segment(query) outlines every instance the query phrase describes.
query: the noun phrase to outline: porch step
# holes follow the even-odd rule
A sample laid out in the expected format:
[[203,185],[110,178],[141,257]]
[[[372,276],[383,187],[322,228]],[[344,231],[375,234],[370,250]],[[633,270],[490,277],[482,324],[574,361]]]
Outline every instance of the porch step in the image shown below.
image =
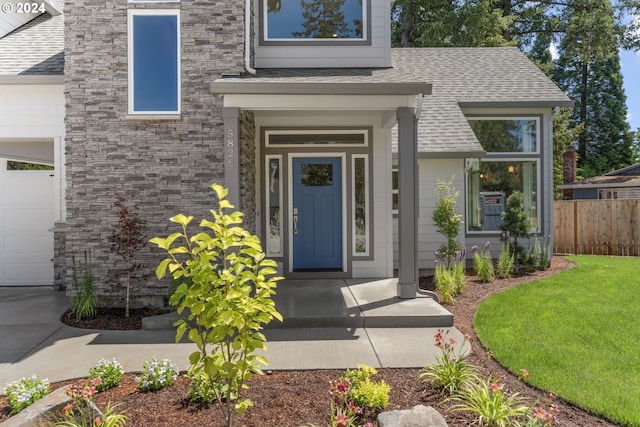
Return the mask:
[[[396,288],[397,279],[376,279],[372,280],[354,279],[313,279],[311,280],[287,280],[279,283],[274,299],[277,310],[283,315],[283,323],[276,320],[267,325],[267,329],[334,328],[411,328],[415,327],[444,328],[453,326],[453,315],[432,299],[421,295],[414,299],[397,299]],[[143,319],[142,329],[173,329],[173,323],[179,318],[176,312]]]

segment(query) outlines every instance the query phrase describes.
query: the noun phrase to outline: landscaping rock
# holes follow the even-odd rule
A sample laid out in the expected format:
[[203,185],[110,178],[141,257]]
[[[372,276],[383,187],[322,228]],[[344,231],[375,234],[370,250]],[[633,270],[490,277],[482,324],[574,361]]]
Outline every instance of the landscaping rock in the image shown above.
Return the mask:
[[[67,387],[63,387],[55,390],[43,398],[38,400],[17,414],[0,423],[0,427],[49,427],[53,425],[56,420],[56,414],[61,412],[65,405],[73,400],[66,393]],[[102,414],[90,401],[89,403],[98,414]]]
[[446,421],[442,415],[430,406],[418,405],[409,410],[397,410],[384,412],[378,415],[378,420],[379,427],[447,427]]

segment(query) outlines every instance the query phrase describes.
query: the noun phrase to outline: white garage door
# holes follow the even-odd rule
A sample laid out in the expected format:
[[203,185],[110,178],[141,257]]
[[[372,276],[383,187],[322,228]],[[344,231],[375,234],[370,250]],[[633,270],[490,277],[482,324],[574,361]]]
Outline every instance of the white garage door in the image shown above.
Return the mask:
[[53,234],[50,230],[54,224],[54,179],[52,170],[7,170],[7,161],[0,158],[0,286],[32,286],[53,284]]

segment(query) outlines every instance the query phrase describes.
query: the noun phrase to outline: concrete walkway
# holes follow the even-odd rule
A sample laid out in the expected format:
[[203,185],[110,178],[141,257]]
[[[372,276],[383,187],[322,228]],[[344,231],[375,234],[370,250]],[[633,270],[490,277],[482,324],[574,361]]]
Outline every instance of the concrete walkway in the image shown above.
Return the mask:
[[[266,329],[268,370],[324,369],[344,369],[366,364],[375,367],[421,367],[433,363],[439,351],[434,345],[434,337],[442,321],[452,337],[462,343],[461,333],[452,326],[450,314],[430,299],[400,300],[396,299],[393,278],[386,281],[335,280],[287,281],[279,285],[276,306],[285,318],[284,324]],[[173,329],[161,329],[130,331],[105,331],[77,329],[62,324],[58,318],[70,306],[66,295],[49,287],[21,288],[0,288],[0,392],[8,382],[35,374],[52,382],[87,376],[89,368],[102,358],[116,358],[128,372],[140,371],[144,362],[154,357],[171,359],[182,370],[188,369],[188,355],[197,349],[189,342],[175,344]]]

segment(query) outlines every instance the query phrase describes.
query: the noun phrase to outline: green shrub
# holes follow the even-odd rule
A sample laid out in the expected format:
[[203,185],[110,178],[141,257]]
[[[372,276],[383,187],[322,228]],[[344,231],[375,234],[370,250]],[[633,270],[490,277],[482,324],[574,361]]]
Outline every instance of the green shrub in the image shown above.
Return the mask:
[[434,273],[434,280],[436,289],[440,294],[442,302],[448,304],[452,304],[455,300],[455,282],[454,277],[451,270],[441,263],[437,263]]
[[456,206],[457,200],[460,194],[453,184],[455,176],[449,181],[437,180],[436,193],[438,197],[438,201],[434,208],[432,216],[433,223],[437,231],[446,238],[447,243],[441,246],[439,252],[445,256],[449,268],[451,261],[455,258],[456,252],[460,252],[461,246],[456,239],[460,232],[463,222],[462,215],[456,213]]
[[256,350],[265,350],[266,337],[260,330],[275,317],[282,322],[282,316],[277,312],[272,296],[275,292],[276,282],[282,278],[273,276],[277,273],[275,261],[266,259],[258,238],[241,227],[243,214],[239,212],[225,213],[233,207],[226,198],[228,191],[219,185],[213,183],[212,188],[218,197],[218,208],[210,211],[214,221],[203,219],[199,225],[205,230],[191,236],[186,229],[194,218],[179,214],[170,219],[182,228],[181,232],[174,233],[165,238],[155,238],[150,241],[168,253],[168,258],[161,261],[156,270],[157,278],[163,278],[168,271],[180,283],[168,302],[180,313],[186,310],[189,319],[176,321],[176,343],[186,334],[196,345],[198,350],[190,355],[190,371],[202,371],[213,380],[220,380],[221,386],[213,390],[227,427],[232,425],[233,412],[244,413],[253,403],[248,399],[241,399],[241,391],[247,388],[246,382],[256,373],[261,374],[260,365],[267,365],[266,357],[255,354]]
[[375,382],[370,380],[366,380],[353,387],[350,395],[353,399],[356,405],[363,408],[370,408],[376,410],[381,410],[388,404],[389,398],[390,386],[383,380]]
[[455,340],[452,338],[447,339],[448,331],[440,329],[435,336],[435,346],[441,349],[441,354],[436,357],[436,363],[422,369],[419,377],[421,382],[426,385],[430,385],[435,387],[450,395],[458,391],[462,385],[477,378],[477,369],[463,357],[462,350],[466,342],[466,338],[458,352],[455,351]]
[[209,376],[202,370],[191,368],[186,375],[191,381],[188,393],[189,402],[210,404],[216,401],[216,395],[224,394],[221,388],[222,384],[219,379]]
[[480,426],[495,427],[508,427],[524,417],[529,409],[524,403],[523,398],[517,393],[512,393],[505,390],[504,385],[495,381],[491,378],[484,380],[480,380],[470,381],[464,384],[450,399],[456,403],[450,408],[454,411],[462,411],[471,413],[476,417]]
[[529,216],[524,211],[524,201],[522,193],[515,191],[507,199],[505,211],[501,215],[503,222],[501,226],[501,230],[507,233],[505,238],[509,239],[512,237],[514,241],[511,247],[515,254],[514,260],[516,272],[519,272],[521,257],[518,255],[523,253],[523,248],[518,245],[518,239],[528,237],[531,229],[531,224]]
[[497,277],[500,279],[505,279],[511,277],[512,272],[514,268],[514,254],[507,239],[503,244],[501,252],[498,259],[497,266]]
[[453,281],[454,282],[453,287],[453,292],[455,296],[459,295],[463,292],[466,287],[467,283],[467,279],[466,274],[464,263],[464,258],[454,264],[452,271]]
[[494,276],[494,267],[490,252],[490,243],[488,240],[483,246],[483,247],[480,251],[477,246],[473,245],[473,254],[474,267],[477,276],[480,281],[484,283],[487,283],[493,280]]
[[138,388],[143,391],[155,391],[171,385],[177,378],[178,373],[177,366],[167,359],[159,361],[154,357],[152,360],[144,362],[141,374],[135,378]]
[[90,368],[89,373],[89,379],[95,379],[100,378],[101,382],[95,386],[98,391],[104,391],[119,385],[123,376],[124,370],[121,364],[114,358],[112,360],[100,359],[96,366]]
[[378,372],[374,368],[364,365],[358,365],[358,369],[354,370],[347,370],[344,375],[351,382],[351,388],[347,398],[352,399],[357,407],[366,408],[370,408],[376,410],[381,410],[388,404],[390,387],[387,383],[382,380],[375,382],[370,379]]
[[95,316],[97,299],[93,286],[93,280],[91,259],[91,255],[90,251],[85,251],[84,256],[83,282],[81,287],[78,280],[75,258],[75,256],[72,257],[72,285],[74,289],[74,294],[71,298],[70,304],[71,313],[75,315],[77,319],[91,318]]
[[11,383],[7,384],[3,392],[7,399],[11,414],[16,414],[29,406],[39,399],[45,396],[50,392],[48,379],[41,379],[34,375],[28,378],[24,377]]

